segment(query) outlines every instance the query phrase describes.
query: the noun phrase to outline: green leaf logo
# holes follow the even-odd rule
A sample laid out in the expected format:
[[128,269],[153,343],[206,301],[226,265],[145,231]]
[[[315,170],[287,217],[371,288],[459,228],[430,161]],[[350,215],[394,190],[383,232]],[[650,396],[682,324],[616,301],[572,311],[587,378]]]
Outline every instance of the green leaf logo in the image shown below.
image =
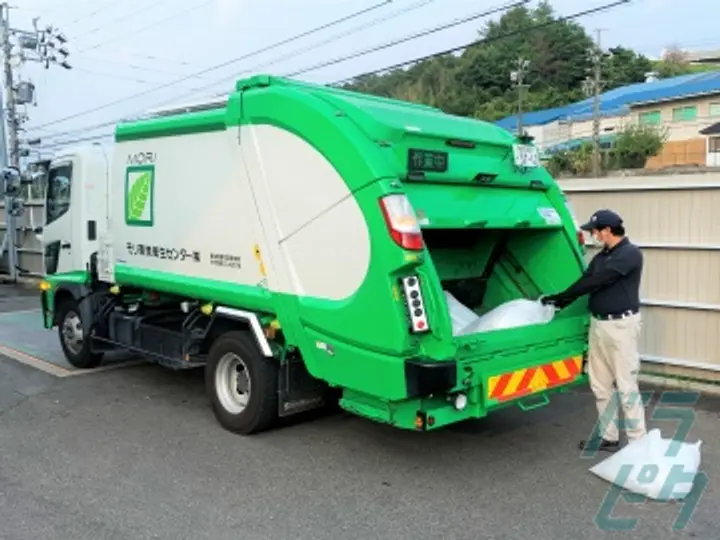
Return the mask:
[[129,221],[141,221],[150,197],[151,177],[150,172],[144,172],[137,178],[127,194],[128,199],[127,208],[128,215],[127,217]]

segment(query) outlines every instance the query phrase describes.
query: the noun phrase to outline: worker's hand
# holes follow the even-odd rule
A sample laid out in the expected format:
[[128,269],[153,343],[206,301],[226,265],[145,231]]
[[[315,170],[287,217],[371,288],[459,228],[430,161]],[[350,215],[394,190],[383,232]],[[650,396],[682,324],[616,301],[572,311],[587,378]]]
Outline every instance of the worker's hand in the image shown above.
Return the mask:
[[567,306],[568,302],[560,295],[549,295],[547,296],[543,296],[540,300],[543,305],[551,305],[560,310]]

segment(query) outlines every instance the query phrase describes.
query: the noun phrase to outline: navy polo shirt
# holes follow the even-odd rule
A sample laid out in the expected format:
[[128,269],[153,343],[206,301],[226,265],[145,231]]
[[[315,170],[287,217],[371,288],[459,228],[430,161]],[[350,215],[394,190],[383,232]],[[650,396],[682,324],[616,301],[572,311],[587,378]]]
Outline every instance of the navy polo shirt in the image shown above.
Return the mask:
[[612,315],[619,315],[628,311],[638,312],[640,307],[640,288],[643,265],[643,256],[641,250],[626,238],[624,238],[611,249],[605,248],[593,257],[582,277],[562,293],[556,296],[560,303],[568,304],[584,294],[589,294],[589,309],[594,316],[605,317]]

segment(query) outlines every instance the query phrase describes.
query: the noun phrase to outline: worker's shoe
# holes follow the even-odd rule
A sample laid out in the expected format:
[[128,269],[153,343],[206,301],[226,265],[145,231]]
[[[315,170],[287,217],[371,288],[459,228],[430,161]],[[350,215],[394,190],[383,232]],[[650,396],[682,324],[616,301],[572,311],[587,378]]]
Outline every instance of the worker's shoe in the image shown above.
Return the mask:
[[592,438],[594,439],[584,440],[579,443],[579,447],[581,450],[615,452],[619,449],[619,441],[611,441],[601,438]]

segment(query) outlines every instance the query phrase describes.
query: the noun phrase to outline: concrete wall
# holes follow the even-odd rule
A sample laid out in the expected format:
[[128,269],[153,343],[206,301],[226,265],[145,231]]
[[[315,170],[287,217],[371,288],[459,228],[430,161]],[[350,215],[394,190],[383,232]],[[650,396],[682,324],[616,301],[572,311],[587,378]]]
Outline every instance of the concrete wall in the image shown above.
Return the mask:
[[[644,327],[641,350],[646,366],[666,372],[671,371],[705,380],[720,380],[720,227],[717,223],[717,210],[720,206],[720,172],[705,174],[624,176],[595,179],[565,179],[560,182],[580,220],[585,220],[598,208],[611,208],[620,213],[625,220],[629,237],[642,248],[645,256],[645,267],[642,288]],[[592,256],[596,249],[590,248],[587,256]]]

